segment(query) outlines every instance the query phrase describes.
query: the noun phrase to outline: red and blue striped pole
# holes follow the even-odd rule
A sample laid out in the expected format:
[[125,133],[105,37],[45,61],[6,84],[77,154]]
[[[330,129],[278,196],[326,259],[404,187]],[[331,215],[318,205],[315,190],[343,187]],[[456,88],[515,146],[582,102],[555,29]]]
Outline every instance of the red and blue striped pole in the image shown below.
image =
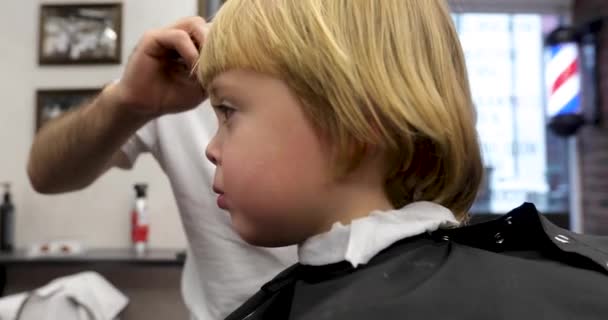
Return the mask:
[[578,130],[585,123],[581,98],[581,80],[579,50],[579,35],[577,30],[571,27],[566,27],[562,26],[550,33],[547,38],[546,44],[549,51],[549,57],[546,66],[546,77],[548,94],[547,107],[547,115],[549,119],[548,125],[551,130],[558,135],[566,137],[575,134]]
[[562,115],[580,114],[582,110],[581,105],[581,78],[579,70],[579,58],[578,45],[575,43],[563,43],[554,45],[550,47],[550,57],[547,66],[547,80],[549,93],[547,115],[551,117]]

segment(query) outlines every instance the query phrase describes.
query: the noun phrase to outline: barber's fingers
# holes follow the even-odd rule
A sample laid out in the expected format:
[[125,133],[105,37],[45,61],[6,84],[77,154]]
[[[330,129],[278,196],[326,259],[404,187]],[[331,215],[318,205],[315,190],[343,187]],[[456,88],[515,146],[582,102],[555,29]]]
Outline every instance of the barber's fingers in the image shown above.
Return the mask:
[[180,19],[174,24],[169,28],[174,29],[178,29],[186,31],[194,40],[197,47],[200,50],[205,41],[208,30],[207,22],[203,18],[199,16],[193,16]]
[[144,49],[146,54],[158,59],[167,59],[177,60],[173,62],[179,62],[183,59],[188,68],[194,66],[198,58],[199,52],[189,33],[180,29],[161,29],[159,30],[148,32],[144,38]]

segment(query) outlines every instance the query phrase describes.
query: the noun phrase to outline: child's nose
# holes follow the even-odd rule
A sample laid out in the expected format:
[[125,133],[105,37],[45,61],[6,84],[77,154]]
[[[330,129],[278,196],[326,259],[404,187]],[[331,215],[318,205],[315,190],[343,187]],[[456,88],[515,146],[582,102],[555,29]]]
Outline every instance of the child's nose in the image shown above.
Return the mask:
[[208,145],[205,151],[205,154],[208,160],[212,162],[216,167],[219,163],[219,149],[217,145],[216,136],[214,136]]

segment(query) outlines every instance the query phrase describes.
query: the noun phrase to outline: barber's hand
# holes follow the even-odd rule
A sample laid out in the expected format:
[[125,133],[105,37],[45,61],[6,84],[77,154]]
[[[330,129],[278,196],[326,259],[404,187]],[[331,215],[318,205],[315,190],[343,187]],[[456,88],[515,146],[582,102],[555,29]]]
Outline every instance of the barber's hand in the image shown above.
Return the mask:
[[202,102],[206,95],[196,77],[196,73],[192,71],[198,59],[199,49],[203,45],[207,31],[206,21],[200,17],[190,17],[179,20],[172,26],[147,32],[141,39],[131,56],[120,81],[108,89],[114,101],[127,111],[130,111],[145,117],[153,118],[164,114],[181,112],[194,108]]

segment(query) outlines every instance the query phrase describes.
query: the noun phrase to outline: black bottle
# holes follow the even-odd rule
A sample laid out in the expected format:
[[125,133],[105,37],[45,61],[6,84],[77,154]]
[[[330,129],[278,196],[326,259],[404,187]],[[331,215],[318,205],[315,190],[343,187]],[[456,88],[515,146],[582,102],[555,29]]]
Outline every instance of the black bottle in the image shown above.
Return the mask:
[[0,207],[0,250],[3,252],[12,252],[14,247],[14,238],[15,216],[15,208],[12,202],[9,183],[3,183],[4,190],[3,201]]

